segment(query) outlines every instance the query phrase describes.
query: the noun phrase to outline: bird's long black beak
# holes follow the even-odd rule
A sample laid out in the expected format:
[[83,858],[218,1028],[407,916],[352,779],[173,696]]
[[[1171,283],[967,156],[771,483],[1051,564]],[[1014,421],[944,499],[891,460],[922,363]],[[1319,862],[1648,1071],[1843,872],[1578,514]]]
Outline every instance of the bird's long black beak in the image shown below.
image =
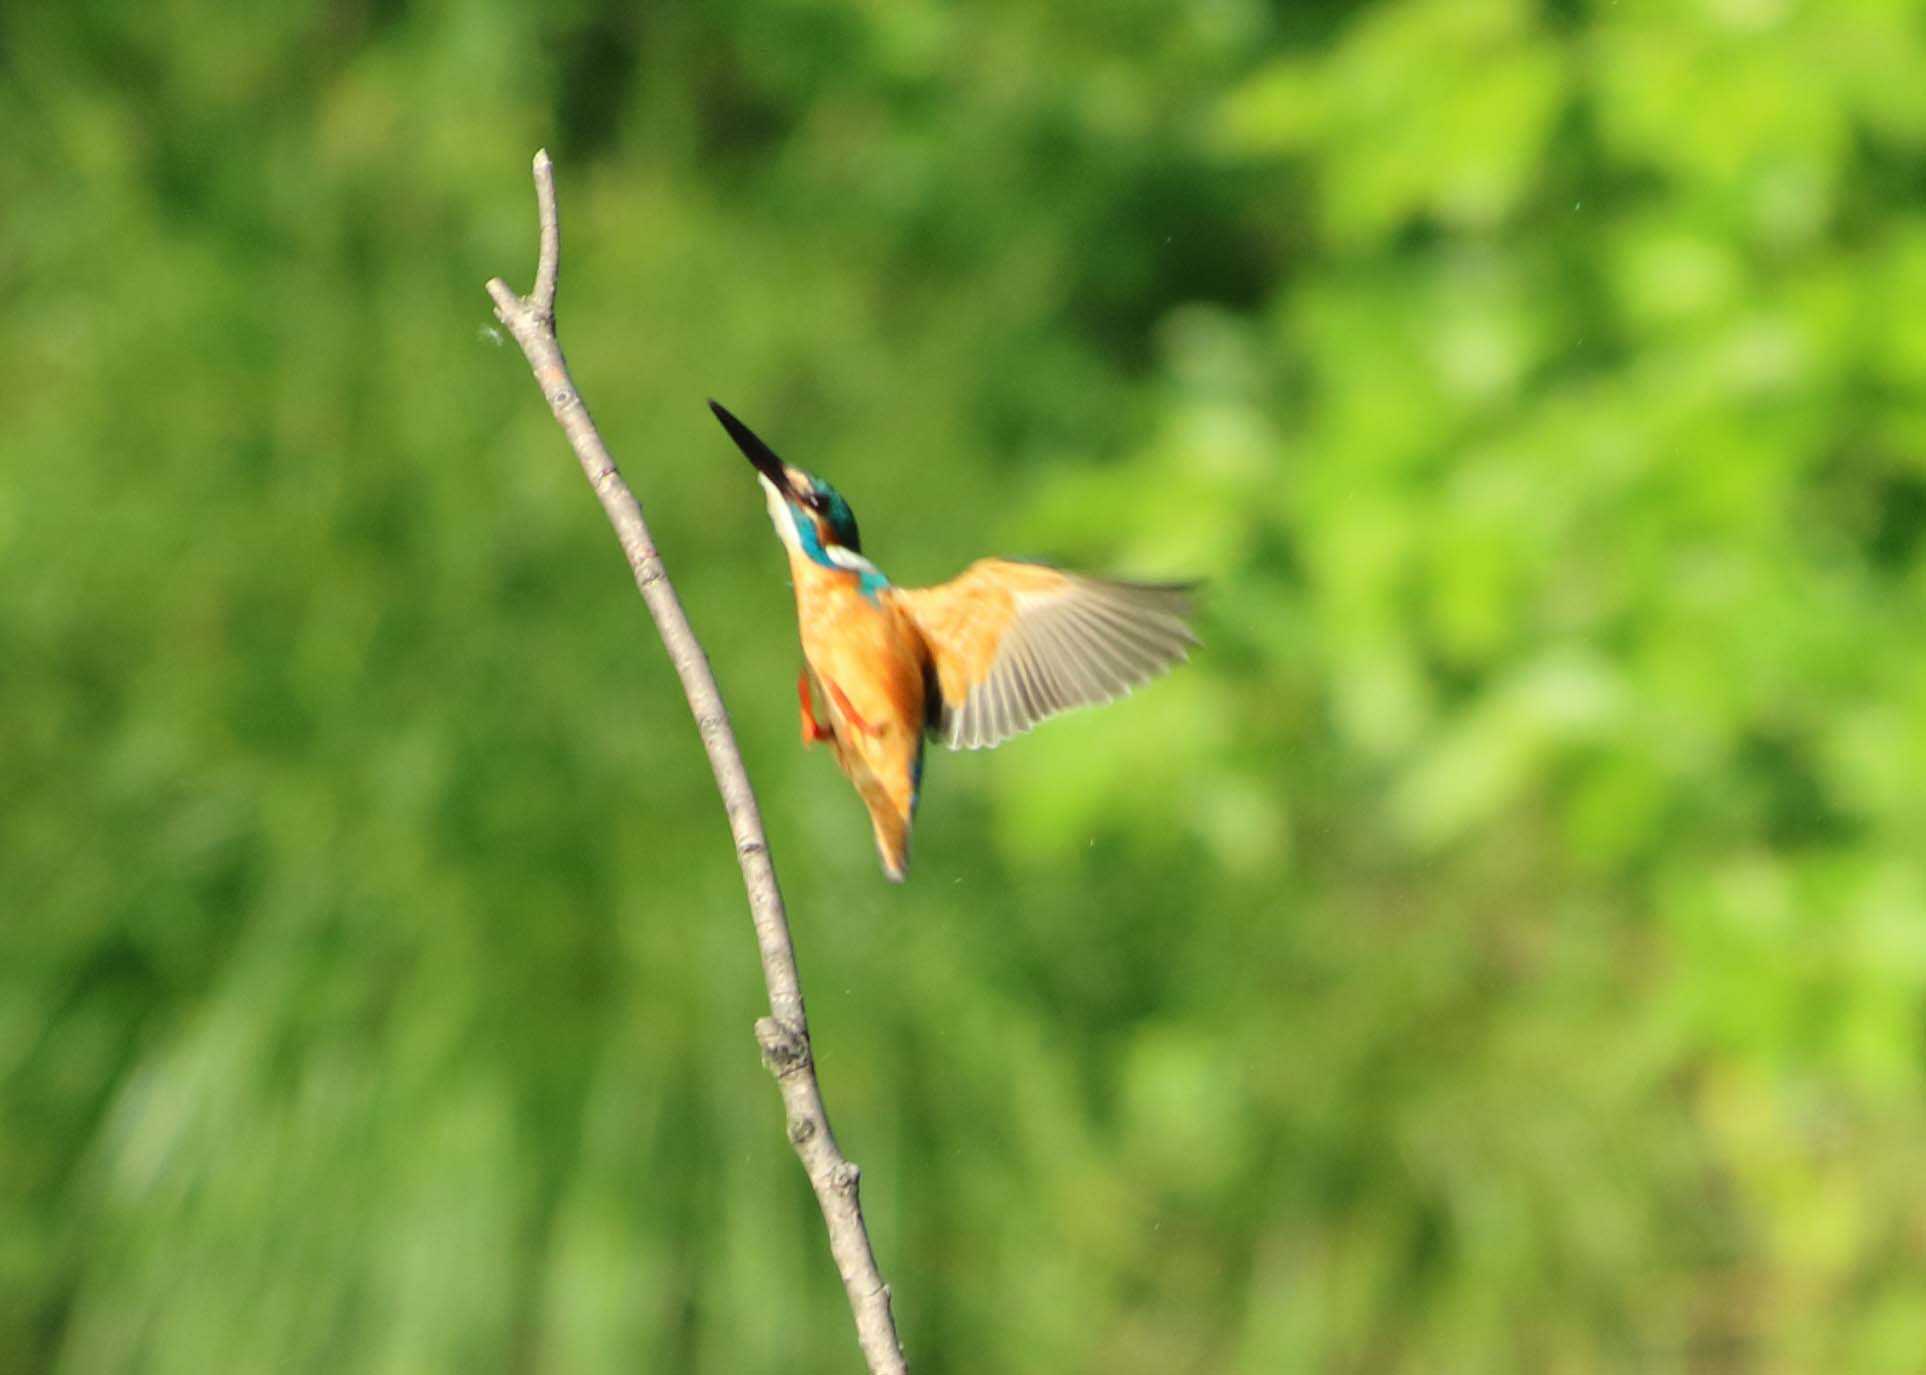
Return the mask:
[[789,499],[800,499],[789,479],[785,464],[759,437],[721,404],[712,399],[708,403],[710,408],[744,456]]

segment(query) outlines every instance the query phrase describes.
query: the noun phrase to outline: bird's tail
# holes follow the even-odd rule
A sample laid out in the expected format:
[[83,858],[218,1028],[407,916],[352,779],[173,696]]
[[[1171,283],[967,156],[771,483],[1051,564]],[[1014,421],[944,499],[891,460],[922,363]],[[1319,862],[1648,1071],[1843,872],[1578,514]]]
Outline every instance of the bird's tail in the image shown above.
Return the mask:
[[910,818],[887,798],[870,799],[865,797],[871,817],[878,851],[885,874],[891,882],[902,883],[906,879],[909,862]]

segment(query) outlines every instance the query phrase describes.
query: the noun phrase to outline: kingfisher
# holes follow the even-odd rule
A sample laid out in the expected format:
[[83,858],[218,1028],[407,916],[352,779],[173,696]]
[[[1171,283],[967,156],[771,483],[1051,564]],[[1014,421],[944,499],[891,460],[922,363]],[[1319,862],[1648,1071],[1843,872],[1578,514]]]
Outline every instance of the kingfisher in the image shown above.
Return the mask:
[[868,810],[885,875],[899,884],[907,875],[910,832],[920,796],[926,739],[935,738],[954,750],[990,748],[1069,708],[1112,701],[1175,666],[1198,641],[1189,624],[1194,584],[1118,582],[1013,559],[981,558],[952,581],[925,588],[897,588],[863,552],[856,518],[844,497],[823,479],[786,463],[727,409],[711,399],[710,408],[757,474],[776,533],[787,551],[796,599],[803,664],[797,683],[803,746],[826,742]]

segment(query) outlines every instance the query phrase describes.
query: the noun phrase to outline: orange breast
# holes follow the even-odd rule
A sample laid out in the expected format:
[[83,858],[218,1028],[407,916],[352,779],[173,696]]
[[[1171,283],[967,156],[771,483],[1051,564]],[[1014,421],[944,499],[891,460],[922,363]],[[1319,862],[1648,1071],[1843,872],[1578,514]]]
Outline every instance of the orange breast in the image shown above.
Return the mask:
[[821,567],[805,557],[792,557],[800,635],[806,660],[822,686],[840,745],[855,748],[874,768],[898,764],[907,772],[924,722],[924,646],[913,621],[887,597],[875,600],[863,594],[856,574]]
[[857,574],[821,567],[804,556],[792,557],[802,649],[825,700],[837,762],[859,793],[869,813],[886,873],[900,882],[907,868],[909,835],[916,802],[924,720],[925,643],[911,618],[887,596],[873,599],[863,594]]

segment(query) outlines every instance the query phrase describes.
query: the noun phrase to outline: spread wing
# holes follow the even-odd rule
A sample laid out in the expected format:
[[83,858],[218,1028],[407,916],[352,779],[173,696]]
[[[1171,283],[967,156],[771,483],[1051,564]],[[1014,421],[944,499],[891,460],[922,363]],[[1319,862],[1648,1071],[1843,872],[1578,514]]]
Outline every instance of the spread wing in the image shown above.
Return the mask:
[[984,559],[947,584],[921,589],[898,589],[894,595],[915,622],[931,652],[940,699],[932,711],[932,730],[952,749],[986,748],[1027,730],[1048,717],[1074,707],[1109,702],[1169,669],[1198,641],[1189,626],[1191,584],[1152,585],[1102,580],[1017,561]]

